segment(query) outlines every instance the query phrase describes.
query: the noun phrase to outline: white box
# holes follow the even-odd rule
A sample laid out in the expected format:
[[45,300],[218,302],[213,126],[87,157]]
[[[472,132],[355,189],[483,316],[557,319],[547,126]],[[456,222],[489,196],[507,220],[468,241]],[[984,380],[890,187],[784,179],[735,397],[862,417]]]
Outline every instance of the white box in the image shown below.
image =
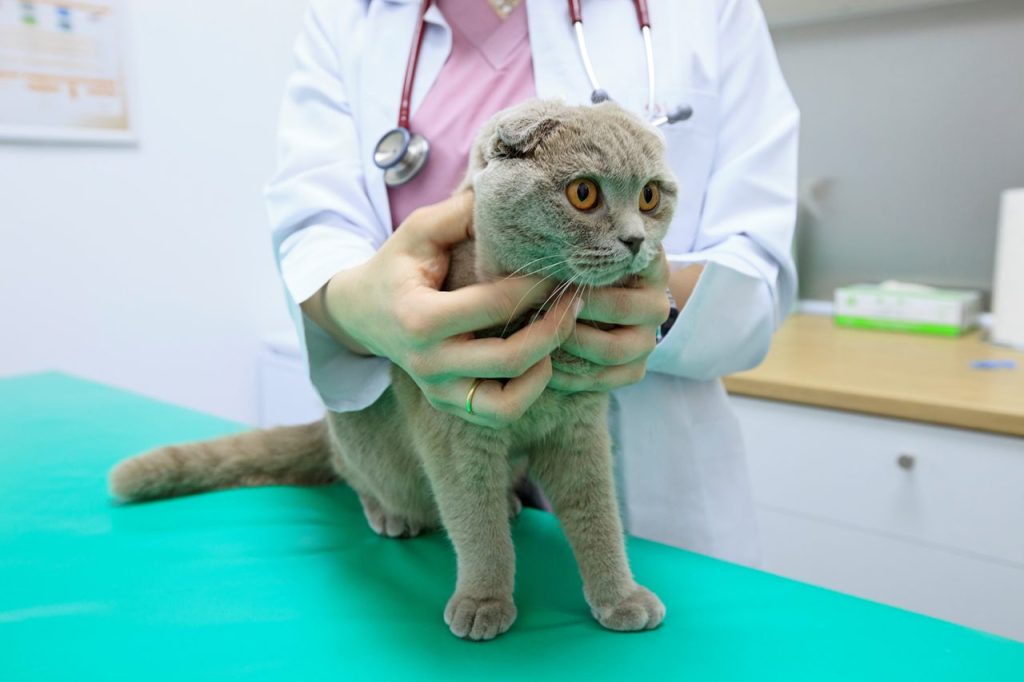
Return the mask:
[[880,285],[863,284],[837,288],[835,292],[834,313],[837,326],[904,331],[946,336],[957,336],[975,326],[980,310],[980,293],[976,291],[963,291],[936,289],[928,287],[898,283],[884,283]]

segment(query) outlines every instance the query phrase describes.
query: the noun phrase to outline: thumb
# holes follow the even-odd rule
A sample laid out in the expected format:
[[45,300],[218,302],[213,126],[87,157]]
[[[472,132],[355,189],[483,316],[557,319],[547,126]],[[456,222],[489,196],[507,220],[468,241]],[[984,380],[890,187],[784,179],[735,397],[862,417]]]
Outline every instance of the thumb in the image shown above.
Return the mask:
[[466,191],[434,204],[422,208],[414,212],[400,227],[397,232],[413,239],[417,247],[425,247],[427,251],[435,252],[439,250],[446,251],[456,244],[473,238],[472,223],[474,194],[470,191]]

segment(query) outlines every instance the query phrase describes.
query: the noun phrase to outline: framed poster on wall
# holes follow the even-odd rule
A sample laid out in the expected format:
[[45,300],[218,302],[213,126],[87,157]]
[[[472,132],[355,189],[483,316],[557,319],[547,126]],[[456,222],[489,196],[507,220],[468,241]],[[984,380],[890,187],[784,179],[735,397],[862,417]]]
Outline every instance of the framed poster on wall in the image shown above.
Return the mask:
[[136,141],[136,115],[132,108],[125,50],[125,1],[119,0],[0,0],[0,140],[74,141],[108,143],[131,143]]

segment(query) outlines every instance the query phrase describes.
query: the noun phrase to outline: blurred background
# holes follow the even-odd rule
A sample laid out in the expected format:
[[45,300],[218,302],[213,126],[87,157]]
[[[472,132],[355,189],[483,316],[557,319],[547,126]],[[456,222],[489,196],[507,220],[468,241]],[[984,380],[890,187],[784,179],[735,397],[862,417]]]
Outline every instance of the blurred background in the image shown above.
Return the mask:
[[217,2],[134,2],[127,8],[124,52],[130,72],[130,109],[137,117],[137,142],[119,145],[48,142],[4,142],[0,148],[0,222],[4,243],[0,253],[0,319],[5,320],[0,375],[57,368],[239,421],[256,422],[256,361],[265,333],[291,325],[275,271],[260,190],[273,172],[277,113],[305,3],[283,0],[259,3],[225,0]]
[[[6,141],[0,147],[0,224],[5,242],[0,254],[0,319],[6,320],[0,374],[58,367],[240,421],[258,421],[254,365],[268,334],[289,326],[271,256],[260,192],[273,170],[276,113],[305,3],[275,0],[258,4],[224,0],[219,2],[131,3],[125,35],[138,142],[120,146]],[[765,1],[782,67],[803,114],[800,167],[803,203],[797,240],[802,299],[830,299],[837,285],[896,278],[935,285],[992,290],[1000,192],[1024,184],[1024,6],[1019,0],[819,2]]]
[[[304,7],[298,0],[181,2],[127,2],[116,18],[127,82],[129,120],[106,121],[108,135],[49,137],[0,128],[0,376],[57,369],[244,423],[270,425],[315,416],[320,408],[306,384],[272,257],[260,190],[273,172],[277,110]],[[1024,3],[1019,0],[763,0],[782,66],[803,115],[800,167],[801,206],[796,245],[803,311],[830,314],[837,287],[894,280],[976,293],[982,313],[991,307],[1003,191],[1024,186]],[[994,400],[978,422],[966,422],[945,402],[929,413],[913,394],[933,390],[897,376],[911,356],[932,357],[934,338],[858,350],[812,325],[782,338],[810,363],[815,346],[829,361],[847,365],[858,351],[886,371],[866,379],[891,386],[896,397],[868,391],[831,404],[819,397],[858,390],[839,369],[835,387],[809,386],[807,376],[788,377],[774,348],[763,373],[730,381],[747,435],[769,570],[1024,640],[1024,429],[1019,354],[994,350],[982,358],[1006,364],[997,379],[978,379],[965,364],[980,354],[974,345],[963,351],[964,395]],[[24,27],[40,20],[34,10],[54,3],[0,2],[0,61]],[[944,384],[954,395],[962,386],[955,377]]]

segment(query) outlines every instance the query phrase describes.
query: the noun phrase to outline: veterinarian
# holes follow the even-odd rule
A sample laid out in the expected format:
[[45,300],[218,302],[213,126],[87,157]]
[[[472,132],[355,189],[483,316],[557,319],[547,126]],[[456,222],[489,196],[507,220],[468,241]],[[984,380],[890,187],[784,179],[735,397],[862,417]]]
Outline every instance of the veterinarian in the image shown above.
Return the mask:
[[[588,104],[594,87],[582,60],[567,3],[550,0],[437,0],[426,10],[411,92],[409,130],[429,140],[430,153],[421,171],[406,183],[389,187],[373,156],[379,140],[399,122],[400,98],[423,5],[420,0],[313,0],[296,49],[297,66],[289,81],[281,116],[279,170],[266,193],[278,261],[295,323],[304,340],[311,379],[330,410],[359,410],[372,404],[388,386],[391,361],[408,371],[436,407],[497,428],[523,412],[548,385],[560,389],[610,391],[622,510],[630,533],[741,563],[757,563],[758,543],[742,438],[719,377],[757,365],[795,296],[796,278],[790,250],[795,215],[798,112],[781,74],[757,0],[650,0],[649,14],[656,82],[655,111],[650,111],[648,68],[635,4],[626,0],[583,1],[582,12],[593,73],[612,100],[646,118],[685,106],[693,111],[688,119],[661,127],[680,190],[674,221],[664,243],[668,261],[651,268],[640,290],[606,289],[590,296],[578,318],[617,324],[605,332],[581,323],[563,347],[600,367],[590,378],[553,372],[547,356],[576,322],[543,316],[525,344],[472,338],[471,332],[505,322],[521,299],[520,308],[539,305],[552,289],[536,275],[440,293],[450,246],[471,236],[472,195],[447,198],[462,178],[475,132],[495,112],[531,97],[561,98],[571,104]],[[659,343],[654,341],[670,307],[678,311]]]

